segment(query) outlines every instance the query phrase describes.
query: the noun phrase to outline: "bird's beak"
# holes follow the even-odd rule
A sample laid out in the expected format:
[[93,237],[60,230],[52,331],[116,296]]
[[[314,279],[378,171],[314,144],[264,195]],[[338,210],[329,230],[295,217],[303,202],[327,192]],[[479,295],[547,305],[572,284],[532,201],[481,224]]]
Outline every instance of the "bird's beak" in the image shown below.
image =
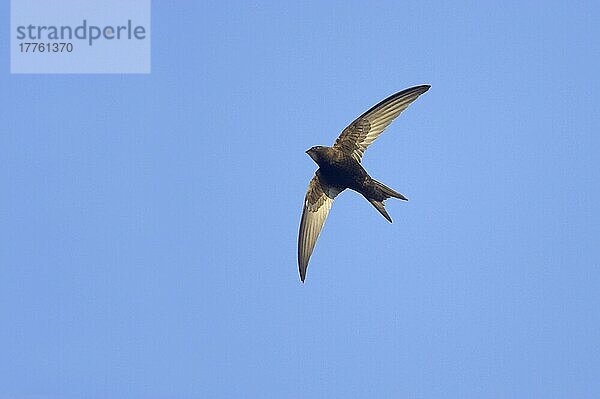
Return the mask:
[[306,151],[306,155],[307,153],[312,160],[313,158],[313,161],[317,162],[316,156],[316,152],[311,148]]

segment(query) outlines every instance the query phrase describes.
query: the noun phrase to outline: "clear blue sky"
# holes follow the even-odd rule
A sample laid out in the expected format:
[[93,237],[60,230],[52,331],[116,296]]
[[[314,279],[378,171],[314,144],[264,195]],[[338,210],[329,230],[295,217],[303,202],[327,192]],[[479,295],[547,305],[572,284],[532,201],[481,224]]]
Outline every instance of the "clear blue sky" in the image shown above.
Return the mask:
[[[431,2],[262,4],[254,2],[219,4],[153,1],[151,75],[9,75],[8,28],[2,28],[0,88],[0,317],[0,398],[52,399],[157,398],[600,398],[600,178],[600,78],[600,7],[597,2]],[[367,152],[363,162],[372,175],[411,198],[409,202],[387,202],[394,224],[387,223],[361,196],[349,191],[338,197],[311,260],[306,285],[299,282],[296,259],[297,232],[306,185],[317,167],[304,151],[312,145],[330,145],[347,123],[386,95],[425,82],[433,87],[400,116]],[[1,19],[8,22],[8,2],[0,7]]]

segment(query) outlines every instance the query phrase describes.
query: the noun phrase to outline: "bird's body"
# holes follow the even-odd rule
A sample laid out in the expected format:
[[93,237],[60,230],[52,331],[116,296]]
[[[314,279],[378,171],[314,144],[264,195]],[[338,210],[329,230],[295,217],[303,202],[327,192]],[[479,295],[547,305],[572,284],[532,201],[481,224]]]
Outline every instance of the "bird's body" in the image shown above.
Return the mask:
[[[383,189],[382,184],[373,179],[359,163],[353,157],[346,154],[342,151],[331,147],[325,147],[321,146],[310,150],[309,155],[316,153],[317,155],[313,158],[320,168],[315,172],[323,182],[339,190],[340,192],[348,188],[361,194],[368,200],[381,202],[390,197]],[[398,193],[397,198],[406,199]]]
[[309,150],[309,154],[314,159],[319,166],[318,172],[323,179],[329,182],[333,185],[343,189],[350,188],[358,191],[363,184],[365,179],[368,175],[364,169],[356,160],[339,150],[331,147],[316,147],[313,149]]
[[300,227],[298,247],[298,258],[301,281],[305,279],[307,265],[313,249],[335,197],[347,188],[362,194],[390,223],[391,218],[384,207],[384,201],[391,197],[407,200],[404,196],[370,177],[360,162],[365,150],[404,109],[421,94],[428,90],[430,86],[424,85],[411,88],[395,94],[380,102],[351,123],[342,133],[332,147],[316,146],[305,151],[319,166],[307,190]]

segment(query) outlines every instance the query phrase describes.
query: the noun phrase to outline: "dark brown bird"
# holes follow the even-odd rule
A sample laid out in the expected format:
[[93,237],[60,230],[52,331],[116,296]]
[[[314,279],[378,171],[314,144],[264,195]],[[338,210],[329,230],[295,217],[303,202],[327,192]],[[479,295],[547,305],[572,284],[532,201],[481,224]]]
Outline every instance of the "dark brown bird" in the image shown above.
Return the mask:
[[362,194],[389,222],[393,222],[384,207],[384,201],[392,197],[407,201],[404,196],[370,177],[360,163],[365,150],[402,111],[419,96],[429,89],[430,85],[421,85],[404,90],[385,99],[360,116],[344,129],[332,147],[315,146],[305,152],[318,164],[319,168],[310,182],[305,198],[298,239],[298,258],[300,277],[304,283],[308,263],[318,237],[326,219],[334,199],[339,193],[348,188]]

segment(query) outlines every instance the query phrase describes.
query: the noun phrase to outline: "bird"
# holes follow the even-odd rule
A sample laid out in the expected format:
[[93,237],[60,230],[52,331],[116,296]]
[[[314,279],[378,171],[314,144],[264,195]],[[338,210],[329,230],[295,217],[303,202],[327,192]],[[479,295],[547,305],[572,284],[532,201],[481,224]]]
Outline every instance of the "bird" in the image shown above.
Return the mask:
[[332,146],[313,146],[305,152],[320,166],[309,183],[304,202],[298,237],[298,262],[300,278],[304,284],[309,261],[317,240],[336,196],[346,189],[354,190],[364,196],[389,223],[393,221],[384,207],[384,201],[391,198],[407,201],[406,197],[371,177],[360,163],[366,149],[384,130],[394,119],[422,94],[429,90],[430,85],[419,85],[398,92],[382,100],[357,118],[344,129]]

